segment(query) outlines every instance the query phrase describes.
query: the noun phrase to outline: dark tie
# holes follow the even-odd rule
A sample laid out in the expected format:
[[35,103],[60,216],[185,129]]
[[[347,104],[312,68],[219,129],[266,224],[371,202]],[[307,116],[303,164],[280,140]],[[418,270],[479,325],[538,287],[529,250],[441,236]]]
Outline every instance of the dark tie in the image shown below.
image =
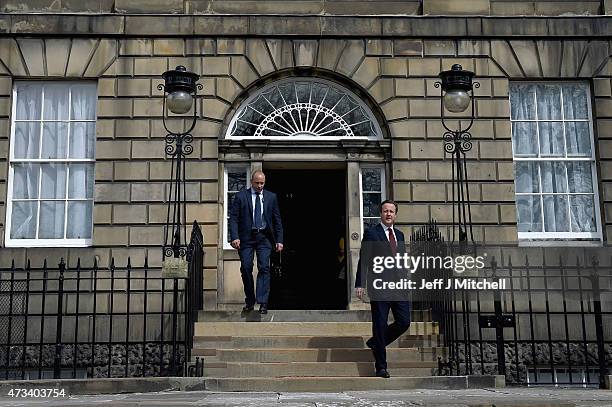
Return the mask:
[[394,256],[397,252],[397,242],[394,235],[392,228],[388,228],[389,243],[390,243],[391,250]]
[[261,201],[259,192],[255,192],[256,195],[254,213],[254,227],[257,229],[263,229],[262,218]]

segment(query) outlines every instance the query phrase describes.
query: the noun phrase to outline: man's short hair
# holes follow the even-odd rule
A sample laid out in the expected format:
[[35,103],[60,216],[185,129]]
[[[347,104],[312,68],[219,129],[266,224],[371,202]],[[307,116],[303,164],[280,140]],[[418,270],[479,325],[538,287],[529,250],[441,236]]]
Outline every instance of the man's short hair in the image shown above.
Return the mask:
[[380,204],[379,208],[379,212],[382,213],[382,211],[383,205],[388,204],[393,204],[395,208],[395,213],[398,213],[398,205],[395,201],[391,200],[385,200]]
[[259,169],[255,170],[254,170],[251,175],[251,180],[255,179],[253,178],[258,174],[262,174],[265,178],[265,175],[263,171]]

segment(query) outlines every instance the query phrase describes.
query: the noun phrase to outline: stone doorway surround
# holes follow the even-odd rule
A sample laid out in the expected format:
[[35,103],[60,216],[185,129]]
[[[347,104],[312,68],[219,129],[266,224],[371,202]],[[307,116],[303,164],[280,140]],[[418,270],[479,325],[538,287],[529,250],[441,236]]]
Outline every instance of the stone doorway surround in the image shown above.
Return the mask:
[[[345,166],[346,176],[347,262],[350,277],[347,281],[349,293],[349,309],[364,309],[367,305],[352,296],[361,239],[360,164],[384,164],[387,173],[390,169],[390,141],[382,139],[374,141],[360,140],[350,140],[315,142],[304,141],[300,142],[257,140],[220,140],[219,145],[220,170],[223,174],[225,166],[240,162],[249,163],[251,171],[262,169],[263,165],[277,167],[283,163],[291,163],[291,168],[304,170]],[[218,309],[237,309],[243,305],[244,296],[240,274],[240,263],[237,252],[232,249],[224,249],[221,243],[218,250]],[[225,205],[224,194],[222,190],[219,196],[220,205]],[[223,241],[223,234],[220,227],[219,243]]]

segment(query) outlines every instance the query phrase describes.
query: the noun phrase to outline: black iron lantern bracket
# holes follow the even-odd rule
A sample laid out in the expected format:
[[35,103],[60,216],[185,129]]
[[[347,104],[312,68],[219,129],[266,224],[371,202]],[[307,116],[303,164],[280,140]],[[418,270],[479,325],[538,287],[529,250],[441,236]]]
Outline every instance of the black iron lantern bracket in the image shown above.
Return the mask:
[[[452,166],[452,176],[453,228],[451,242],[455,241],[455,226],[457,226],[459,242],[467,242],[468,238],[474,243],[470,205],[468,172],[465,157],[467,152],[471,151],[473,145],[470,130],[473,126],[475,115],[475,102],[472,89],[481,87],[478,82],[473,81],[474,73],[462,69],[461,65],[455,63],[450,70],[439,73],[440,80],[434,83],[435,88],[440,88],[441,102],[441,118],[443,126],[446,130],[443,136],[443,146],[445,153],[451,154]],[[456,129],[450,127],[447,121],[445,112],[449,106],[445,109],[446,103],[453,104],[454,112],[464,112],[470,104],[471,108],[468,125],[463,129],[460,117],[458,120],[459,125]]]
[[[163,258],[184,258],[189,262],[190,252],[186,237],[185,159],[193,152],[193,137],[191,133],[197,121],[198,109],[198,90],[202,90],[203,86],[198,83],[199,75],[189,71],[183,66],[177,66],[175,70],[170,70],[162,74],[165,84],[158,84],[157,89],[164,92],[162,116],[163,125],[167,133],[165,137],[165,153],[172,161],[170,187],[167,204],[167,216],[164,231]],[[191,118],[191,123],[187,128],[180,131],[171,130],[167,122],[168,110],[174,113],[184,113],[190,110],[193,103],[193,114]],[[172,102],[168,103],[168,98],[173,98]]]

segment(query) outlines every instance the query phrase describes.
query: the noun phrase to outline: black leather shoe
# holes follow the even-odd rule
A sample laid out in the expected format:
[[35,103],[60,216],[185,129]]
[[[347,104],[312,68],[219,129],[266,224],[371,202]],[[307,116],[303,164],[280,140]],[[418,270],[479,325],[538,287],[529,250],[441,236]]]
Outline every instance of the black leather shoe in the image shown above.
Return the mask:
[[246,305],[242,308],[242,312],[246,312],[253,311],[254,309],[254,305]]
[[261,314],[267,314],[268,312],[267,304],[266,303],[262,303],[261,305],[260,303],[259,312]]
[[372,339],[372,337],[368,339],[365,343],[368,348],[373,351],[374,351],[373,337]]
[[387,370],[386,369],[382,369],[376,372],[376,374],[377,377],[385,378],[389,378],[391,377]]

